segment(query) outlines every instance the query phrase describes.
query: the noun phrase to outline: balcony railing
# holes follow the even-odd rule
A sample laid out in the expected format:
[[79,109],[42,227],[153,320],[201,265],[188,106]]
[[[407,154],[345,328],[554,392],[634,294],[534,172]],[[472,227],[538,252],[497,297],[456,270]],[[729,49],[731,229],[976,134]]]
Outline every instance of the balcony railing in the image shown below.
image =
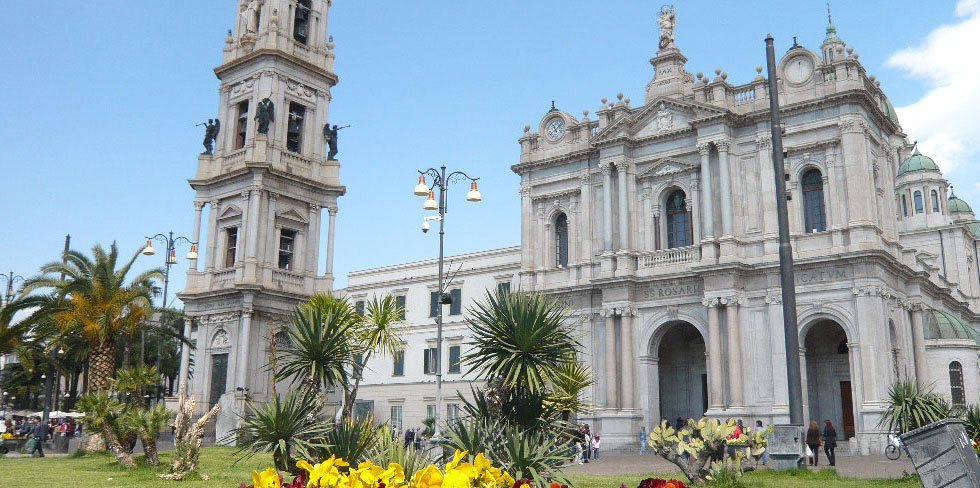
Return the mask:
[[302,288],[304,283],[304,279],[303,275],[283,270],[273,270],[273,281],[279,284],[283,288],[289,288],[293,289]]
[[686,246],[688,247],[673,248],[645,253],[640,256],[640,266],[643,268],[658,268],[693,262],[700,259],[700,246]]
[[235,268],[223,270],[213,272],[212,287],[215,288],[221,287],[234,282],[236,272]]

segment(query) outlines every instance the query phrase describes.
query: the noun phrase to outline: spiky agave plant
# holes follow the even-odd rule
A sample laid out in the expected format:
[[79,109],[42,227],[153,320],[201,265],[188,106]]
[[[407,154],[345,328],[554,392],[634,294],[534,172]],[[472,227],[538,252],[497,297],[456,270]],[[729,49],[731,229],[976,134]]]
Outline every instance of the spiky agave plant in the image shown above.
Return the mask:
[[310,461],[324,446],[322,440],[328,429],[328,424],[312,415],[316,408],[316,403],[310,395],[293,391],[282,397],[277,396],[274,401],[249,405],[249,414],[242,419],[242,426],[232,431],[226,441],[238,440],[239,447],[235,454],[240,460],[247,459],[258,453],[271,453],[277,470],[293,473],[297,472],[295,455]]
[[949,403],[926,387],[919,386],[915,381],[907,379],[893,384],[888,390],[889,405],[883,413],[878,425],[885,427],[887,431],[903,434],[921,427],[938,421],[948,417],[952,411]]
[[372,426],[373,418],[368,416],[361,418],[343,418],[329,426],[321,442],[322,457],[326,458],[332,455],[345,460],[352,466],[356,466],[361,462],[367,459],[367,453],[374,446],[380,432]]

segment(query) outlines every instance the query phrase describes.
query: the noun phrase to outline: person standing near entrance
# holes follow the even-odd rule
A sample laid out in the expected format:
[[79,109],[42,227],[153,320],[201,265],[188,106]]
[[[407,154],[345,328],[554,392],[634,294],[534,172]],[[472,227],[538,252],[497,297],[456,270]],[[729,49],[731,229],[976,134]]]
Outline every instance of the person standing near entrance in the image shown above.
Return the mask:
[[640,449],[639,454],[642,455],[645,453],[645,449],[647,444],[647,434],[645,428],[645,426],[641,426],[641,428],[638,434],[638,439],[640,443]]
[[836,438],[837,436],[836,431],[831,421],[828,418],[825,422],[825,427],[823,432],[824,450],[830,466],[835,466],[835,458]]
[[806,444],[812,452],[812,457],[809,464],[813,466],[818,466],[819,451],[820,445],[820,431],[816,421],[811,421],[806,436]]
[[592,442],[593,458],[595,461],[599,461],[600,445],[600,436],[597,432],[594,436],[594,441]]

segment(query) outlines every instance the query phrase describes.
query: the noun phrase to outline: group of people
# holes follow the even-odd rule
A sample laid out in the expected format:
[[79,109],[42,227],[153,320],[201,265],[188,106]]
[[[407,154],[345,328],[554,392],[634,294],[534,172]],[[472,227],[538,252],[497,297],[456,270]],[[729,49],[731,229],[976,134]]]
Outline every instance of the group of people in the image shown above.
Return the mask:
[[589,424],[582,424],[576,427],[570,427],[567,433],[569,439],[569,443],[573,453],[572,462],[580,464],[588,463],[591,460],[599,461],[600,437],[599,433],[591,433]]
[[830,466],[835,466],[836,457],[835,452],[837,435],[836,430],[832,422],[829,419],[824,421],[824,427],[821,439],[821,433],[818,425],[816,421],[811,421],[808,428],[805,440],[808,450],[809,465],[818,466],[819,456],[819,450],[822,445]]
[[9,437],[26,437],[33,440],[29,454],[33,456],[36,452],[39,457],[44,457],[43,443],[56,436],[70,437],[80,435],[81,424],[76,425],[72,418],[51,419],[45,424],[40,417],[30,417],[32,418],[8,419],[0,419],[0,434],[9,434]]
[[[406,429],[404,433],[404,443],[406,447],[413,447],[417,451],[422,449],[423,440],[422,429],[418,427],[411,429]],[[397,433],[396,428],[393,432]],[[394,435],[397,439],[397,434]]]

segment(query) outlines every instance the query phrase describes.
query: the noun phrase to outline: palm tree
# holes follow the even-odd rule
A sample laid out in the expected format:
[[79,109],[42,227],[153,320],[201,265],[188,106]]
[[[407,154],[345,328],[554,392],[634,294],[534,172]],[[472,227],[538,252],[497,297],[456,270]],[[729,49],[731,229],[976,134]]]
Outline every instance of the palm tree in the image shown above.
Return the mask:
[[331,385],[347,384],[347,370],[351,362],[351,339],[358,321],[358,316],[347,300],[329,295],[315,295],[296,309],[287,330],[292,345],[282,350],[277,359],[275,377],[277,381],[290,379],[294,384],[298,383],[309,390],[317,408],[313,412],[318,414],[324,405],[322,389]]
[[120,437],[119,415],[123,412],[123,404],[114,398],[105,388],[82,396],[75,406],[85,414],[84,420],[86,428],[100,433],[119,464],[130,467],[135,466],[135,462],[130,451],[121,444]]
[[522,388],[533,394],[543,394],[550,384],[561,378],[562,369],[570,357],[574,358],[581,345],[575,338],[566,310],[558,301],[540,294],[497,291],[488,293],[486,299],[471,309],[467,320],[473,336],[473,349],[464,358],[464,362],[471,367],[473,372],[490,380],[501,380],[505,388]]
[[89,348],[88,364],[89,388],[95,391],[107,389],[115,372],[117,339],[122,334],[130,334],[144,323],[151,307],[151,298],[158,290],[153,281],[162,278],[164,272],[158,268],[142,272],[127,282],[127,276],[141,250],[137,250],[130,259],[117,268],[119,254],[114,242],[107,251],[99,244],[93,245],[91,258],[71,249],[64,254],[64,262],[59,261],[46,264],[39,268],[42,274],[28,280],[23,287],[27,292],[45,288],[54,290],[49,305],[55,325],[62,336],[79,334],[85,338]]
[[11,354],[21,354],[22,349],[29,340],[28,334],[31,330],[33,322],[29,317],[14,323],[14,316],[20,313],[28,313],[31,309],[35,309],[44,304],[44,298],[32,296],[20,296],[5,303],[0,304],[0,356]]
[[403,318],[404,308],[400,306],[392,295],[386,295],[380,298],[376,296],[369,301],[366,308],[366,313],[360,323],[356,336],[357,342],[354,349],[360,356],[360,361],[354,365],[355,370],[353,386],[345,387],[345,398],[343,412],[343,418],[350,418],[355,403],[363,368],[376,353],[383,357],[387,354],[395,355],[402,347],[401,329],[404,323]]
[[152,466],[160,465],[156,443],[159,433],[173,416],[173,412],[167,409],[162,402],[148,408],[130,408],[124,411],[119,419],[120,424],[125,430],[137,433],[143,447],[146,463]]
[[142,408],[145,406],[143,395],[147,387],[155,384],[159,382],[161,376],[158,372],[155,366],[143,364],[136,364],[136,365],[118,370],[115,377],[112,381],[112,390],[129,395],[129,401],[135,408]]

